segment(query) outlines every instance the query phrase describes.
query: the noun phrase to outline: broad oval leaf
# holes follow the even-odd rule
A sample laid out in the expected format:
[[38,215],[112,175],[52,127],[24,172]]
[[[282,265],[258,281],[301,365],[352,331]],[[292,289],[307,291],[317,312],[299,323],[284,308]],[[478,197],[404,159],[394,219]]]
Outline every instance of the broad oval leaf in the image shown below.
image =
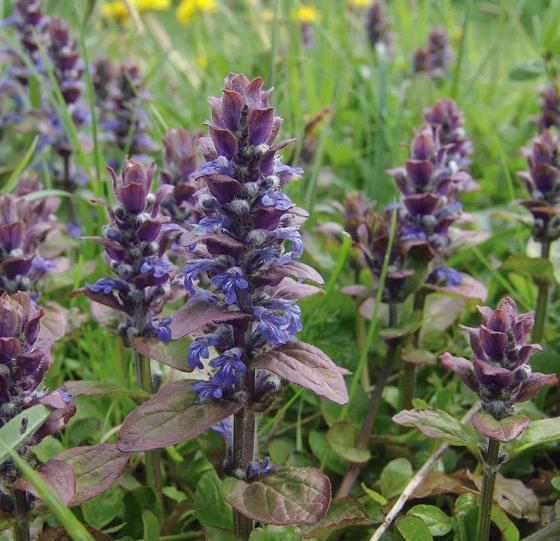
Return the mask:
[[481,434],[489,438],[495,439],[503,443],[507,443],[515,439],[520,436],[530,422],[528,417],[521,415],[515,415],[509,416],[501,420],[497,420],[487,412],[481,411],[476,414],[472,422],[474,428]]
[[368,525],[372,522],[364,505],[356,498],[349,497],[338,499],[333,501],[326,515],[318,522],[315,525],[307,527],[304,531],[304,538],[327,538],[335,532],[352,525]]
[[380,477],[380,486],[382,494],[385,498],[389,499],[399,495],[404,489],[412,477],[413,471],[411,463],[406,458],[398,458],[389,462],[384,468]]
[[194,369],[187,361],[190,342],[184,339],[174,340],[164,343],[154,338],[136,337],[131,340],[131,344],[134,350],[150,359],[160,362],[177,370],[185,372],[190,372]]
[[231,530],[233,525],[233,515],[230,507],[224,500],[222,492],[222,483],[214,469],[204,473],[197,483],[193,504],[196,512],[197,519],[203,527],[207,528],[212,527],[227,530]]
[[[76,477],[71,466],[62,461],[53,459],[38,468],[36,472],[43,480],[52,492],[65,504],[69,504],[76,492]],[[40,497],[39,496],[33,486],[26,479],[21,479],[14,484],[14,488],[31,493],[36,497]]]
[[370,452],[366,449],[356,447],[356,431],[351,421],[340,421],[333,424],[327,433],[326,437],[330,446],[339,456],[352,463],[366,463],[371,457]]
[[103,443],[98,445],[78,447],[65,450],[56,455],[55,459],[71,466],[76,478],[76,491],[69,503],[70,506],[77,506],[95,497],[111,486],[125,471],[129,462],[129,456],[119,451],[116,445]]
[[451,445],[464,446],[471,448],[478,446],[478,439],[475,433],[449,414],[441,410],[426,408],[427,409],[404,410],[400,412],[393,417],[393,421],[404,426],[412,426],[418,429],[428,437],[443,440]]
[[230,321],[236,319],[243,319],[249,317],[245,313],[237,311],[232,311],[220,310],[205,302],[194,302],[183,305],[175,314],[170,327],[173,341],[197,331],[209,324]]
[[348,395],[342,371],[327,355],[317,348],[309,344],[294,340],[262,355],[255,360],[254,364],[255,368],[262,368],[275,373],[279,376],[286,379],[334,402],[343,405],[348,402]]
[[432,541],[433,539],[432,535],[428,527],[423,520],[417,517],[409,515],[405,515],[397,520],[396,525],[398,530],[406,541]]
[[428,527],[433,536],[441,536],[445,535],[451,531],[453,527],[452,519],[439,508],[433,505],[419,504],[409,509],[408,514],[422,519]]
[[556,441],[560,440],[560,416],[553,418],[541,419],[532,421],[520,437],[506,445],[504,449],[510,457],[516,456],[522,452],[531,448],[537,445]]
[[460,285],[454,286],[449,285],[445,286],[441,286],[430,284],[425,285],[426,289],[430,289],[451,295],[454,295],[471,299],[477,299],[484,302],[488,295],[488,291],[485,285],[481,283],[481,282],[466,274],[462,274],[463,280]]
[[144,403],[131,413],[124,421],[119,436],[118,447],[122,452],[144,451],[173,445],[192,438],[224,419],[231,416],[243,406],[239,403],[223,400],[219,402],[210,400],[200,403],[195,403],[196,394],[192,389],[193,381],[187,381],[183,380],[170,383],[162,387],[151,399]]
[[259,477],[253,481],[247,482],[231,477],[226,478],[223,483],[223,490],[226,501],[245,516],[271,525],[314,524],[324,517],[328,509],[331,499],[331,485],[329,479],[320,470],[313,468],[283,468],[274,473]]

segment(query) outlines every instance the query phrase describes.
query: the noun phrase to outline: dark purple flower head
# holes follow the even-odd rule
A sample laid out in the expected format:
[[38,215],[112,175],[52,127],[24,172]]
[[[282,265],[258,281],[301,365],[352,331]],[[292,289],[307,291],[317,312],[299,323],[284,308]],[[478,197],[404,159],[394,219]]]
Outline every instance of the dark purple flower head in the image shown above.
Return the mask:
[[352,238],[354,242],[359,242],[359,236],[360,226],[364,225],[370,228],[376,219],[376,215],[374,211],[375,204],[362,192],[355,191],[346,193],[342,202],[334,201],[331,203],[340,213],[343,217],[344,221],[343,225],[345,230]]
[[382,0],[374,0],[368,8],[366,12],[365,25],[367,36],[371,47],[377,50],[386,57],[391,57],[393,53],[393,37],[390,31],[390,21],[386,13],[386,9]]
[[30,290],[36,281],[43,277],[52,267],[48,262],[39,256],[38,249],[42,241],[55,224],[54,217],[48,212],[54,208],[47,202],[34,203],[12,195],[2,195],[0,199],[0,291],[7,291],[11,293]]
[[528,164],[530,170],[518,173],[524,182],[530,198],[521,202],[533,214],[533,234],[537,240],[556,240],[560,235],[560,221],[558,217],[560,198],[560,140],[555,130],[545,130],[533,139],[531,149],[524,149]]
[[168,219],[161,214],[160,202],[168,191],[167,186],[161,186],[155,194],[150,191],[156,165],[146,167],[135,161],[126,160],[120,175],[109,169],[113,183],[113,190],[118,203],[109,209],[110,223],[103,228],[103,237],[94,237],[90,239],[103,246],[114,277],[105,277],[92,284],[88,284],[80,291],[95,301],[120,311],[127,316],[119,329],[125,339],[137,336],[155,337],[164,343],[171,338],[168,319],[160,320],[155,319],[170,293],[170,287],[175,275],[175,266],[164,257],[166,248],[171,238],[178,234],[174,228],[166,227]]
[[100,123],[103,130],[103,137],[106,142],[111,143],[134,159],[141,160],[157,151],[159,147],[147,133],[149,118],[143,103],[150,98],[144,89],[140,70],[133,61],[129,60],[117,67],[110,65],[110,60],[95,68],[100,72],[95,83],[97,104],[100,110]]
[[557,384],[557,376],[533,373],[528,362],[532,352],[543,350],[539,344],[528,344],[534,323],[534,312],[518,313],[516,303],[510,298],[506,297],[500,301],[496,309],[485,307],[479,307],[482,317],[482,324],[476,328],[464,327],[469,332],[471,348],[475,358],[472,362],[462,358],[458,358],[446,353],[442,358],[443,365],[454,371],[468,387],[479,395],[485,410],[497,419],[502,419],[511,413],[512,406],[516,403],[530,400],[545,384]]
[[[426,110],[424,116],[424,120],[432,127],[440,145],[446,148],[446,157],[449,162],[453,161],[456,165],[457,169],[466,169],[470,164],[469,156],[473,153],[472,143],[466,135],[464,125],[464,115],[457,107],[456,103],[450,99],[443,99],[436,103],[433,107]],[[471,179],[471,185],[459,186],[459,192],[470,191],[477,186]]]
[[183,128],[169,130],[163,140],[165,166],[160,175],[161,182],[173,186],[173,192],[168,195],[162,203],[162,211],[176,223],[181,224],[198,223],[200,216],[196,209],[196,199],[195,194],[198,188],[194,180],[194,173],[197,169],[199,161],[198,144],[198,135],[193,135]]
[[42,438],[52,433],[63,425],[75,411],[75,407],[70,397],[62,403],[56,401],[54,394],[46,395],[43,390],[43,379],[51,363],[51,354],[52,344],[44,339],[38,340],[40,328],[40,321],[43,316],[43,311],[38,309],[27,293],[19,292],[11,296],[5,292],[0,295],[0,365],[2,369],[0,373],[0,428],[26,408],[38,403],[42,403],[54,409],[53,415],[44,426],[39,438],[35,435],[33,443],[37,443]]
[[274,472],[278,467],[277,465],[272,463],[269,457],[266,457],[262,459],[258,459],[251,463],[248,469],[247,474],[247,479],[251,480],[261,475],[265,475]]
[[541,114],[537,119],[537,124],[541,130],[547,129],[553,127],[560,128],[560,98],[558,94],[557,86],[554,84],[549,84],[541,90],[540,95]]
[[191,298],[190,303],[210,303],[214,308],[241,316],[230,323],[214,326],[192,342],[188,360],[191,365],[202,368],[204,359],[210,358],[209,346],[218,353],[208,364],[212,372],[211,381],[196,384],[200,399],[231,397],[244,387],[243,378],[251,369],[251,363],[259,354],[285,344],[301,329],[300,311],[296,301],[306,294],[300,292],[306,287],[290,278],[309,278],[309,268],[297,261],[304,251],[299,229],[308,214],[297,207],[281,189],[300,176],[302,170],[284,165],[277,154],[290,141],[275,142],[282,122],[269,102],[270,89],[264,91],[262,79],[249,80],[244,75],[232,74],[226,78],[223,96],[209,98],[213,118],[208,123],[209,137],[200,137],[199,144],[205,161],[193,175],[203,187],[197,194],[197,210],[201,218],[195,229],[182,237],[186,262],[184,273],[185,287]]
[[424,73],[434,79],[441,79],[446,73],[453,56],[449,46],[449,41],[448,34],[445,28],[439,27],[435,27],[431,32],[428,38],[428,42],[427,47],[419,47],[414,54],[413,64],[415,73]]
[[432,256],[445,257],[450,244],[449,227],[460,218],[462,209],[460,203],[455,200],[455,184],[471,177],[464,171],[460,171],[448,160],[448,148],[439,144],[437,135],[430,124],[425,123],[417,132],[412,142],[410,156],[404,168],[391,169],[387,172],[393,176],[396,184],[402,194],[402,207],[400,215],[402,222],[401,234],[402,240],[415,241],[427,241],[432,252]]

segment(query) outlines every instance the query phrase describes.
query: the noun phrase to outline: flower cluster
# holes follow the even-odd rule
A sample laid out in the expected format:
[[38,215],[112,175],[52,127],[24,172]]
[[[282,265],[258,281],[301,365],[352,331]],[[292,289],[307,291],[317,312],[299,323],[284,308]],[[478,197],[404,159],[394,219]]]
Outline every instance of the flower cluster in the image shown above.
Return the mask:
[[[450,99],[442,99],[431,108],[426,109],[424,116],[424,121],[430,124],[441,146],[446,147],[446,157],[451,166],[451,162],[455,162],[455,167],[459,169],[467,169],[471,163],[469,157],[473,151],[472,141],[467,137],[464,126],[464,114],[458,108],[455,102]],[[476,187],[476,184],[469,178],[472,184],[467,186],[462,187],[461,191],[469,191]]]
[[415,51],[413,63],[415,73],[424,73],[434,79],[439,79],[445,76],[448,66],[452,59],[452,53],[449,46],[449,40],[447,30],[442,27],[437,27],[432,30],[429,36],[427,47],[420,47]]
[[[88,109],[83,101],[83,84],[84,64],[79,53],[76,39],[70,37],[68,24],[57,16],[49,20],[49,41],[48,54],[52,64],[53,72],[70,115],[76,127],[78,128],[89,121]],[[52,120],[53,127],[56,131],[53,135],[52,145],[59,154],[66,155],[71,152],[62,124],[55,116]]]
[[372,48],[376,49],[381,47],[385,55],[391,56],[393,52],[393,37],[390,31],[390,21],[387,16],[385,7],[382,0],[375,0],[369,7],[366,12],[365,26],[368,39]]
[[445,367],[453,371],[468,387],[479,395],[484,410],[498,421],[511,414],[513,404],[531,400],[545,385],[558,383],[556,376],[539,373],[533,373],[528,362],[533,352],[543,350],[539,344],[527,344],[534,324],[534,312],[518,313],[517,306],[511,298],[506,297],[499,302],[495,310],[484,306],[479,308],[482,315],[482,324],[476,328],[464,327],[469,332],[471,349],[475,357],[472,362],[460,357],[455,357],[447,353],[442,356],[442,361]]
[[558,94],[558,90],[556,84],[551,84],[546,86],[541,90],[540,95],[541,114],[537,119],[537,124],[541,130],[547,129],[552,127],[556,127],[560,129],[560,98]]
[[2,195],[0,199],[0,291],[12,293],[32,290],[35,282],[44,276],[55,267],[55,263],[42,257],[39,252],[39,247],[41,242],[53,227],[55,219],[53,213],[58,205],[57,201],[49,198],[38,202],[29,202],[23,198],[15,195]]
[[216,11],[218,7],[216,0],[181,0],[176,10],[176,17],[178,21],[184,24],[189,23],[197,13],[211,13]]
[[[189,304],[204,302],[232,314],[231,321],[215,326],[193,340],[188,359],[192,366],[203,368],[202,359],[209,358],[211,346],[218,354],[208,364],[215,370],[210,380],[197,383],[193,388],[199,392],[198,399],[230,397],[245,388],[243,378],[251,369],[251,363],[259,354],[286,343],[301,329],[300,310],[296,301],[309,294],[309,287],[295,281],[290,277],[319,279],[314,270],[297,261],[304,252],[299,230],[308,213],[298,209],[281,189],[301,175],[302,170],[282,164],[276,153],[290,142],[274,143],[282,122],[268,102],[270,90],[262,90],[263,79],[248,80],[244,75],[230,74],[225,81],[225,89],[221,98],[210,98],[212,121],[208,123],[210,137],[200,138],[200,147],[205,160],[195,176],[207,186],[199,192],[198,205],[203,216],[192,234],[186,234],[182,242],[188,247],[184,278],[185,288],[191,297]],[[258,371],[254,386],[254,399],[278,388],[278,380],[266,371]]]
[[[122,21],[128,19],[129,14],[126,3],[122,0],[111,0],[103,3],[101,14],[103,17],[117,19],[115,20]],[[131,0],[131,5],[141,12],[146,11],[160,11],[169,9],[171,5],[171,0]]]
[[552,130],[545,130],[533,139],[532,149],[523,149],[528,161],[529,171],[518,173],[524,182],[530,198],[521,202],[531,213],[533,217],[533,236],[540,241],[552,241],[560,237],[560,223],[558,206],[560,202],[560,140],[556,131]]
[[156,165],[145,167],[137,162],[126,160],[120,176],[110,169],[113,182],[113,188],[118,204],[107,208],[111,222],[103,228],[103,237],[89,238],[102,245],[115,277],[104,277],[78,291],[95,301],[122,312],[127,316],[119,330],[125,341],[136,336],[155,337],[164,342],[170,339],[169,318],[157,319],[170,290],[170,285],[175,275],[175,266],[163,257],[169,240],[180,228],[169,223],[160,211],[161,200],[169,191],[166,186],[161,186],[154,195],[150,191]]
[[[401,225],[400,234],[401,241],[425,241],[429,246],[430,258],[436,258],[437,263],[441,264],[448,252],[451,242],[449,227],[461,217],[462,207],[454,196],[455,192],[454,186],[466,184],[470,178],[466,171],[458,169],[455,162],[450,162],[448,155],[449,147],[439,144],[437,134],[429,123],[425,123],[417,132],[412,142],[410,156],[404,168],[391,169],[387,172],[392,175],[402,195],[400,214]],[[433,282],[443,281],[450,285],[459,285],[462,280],[461,274],[454,270],[439,266],[428,279]]]
[[162,201],[162,212],[170,217],[173,222],[181,225],[194,223],[198,221],[199,215],[196,205],[195,193],[197,189],[193,175],[197,168],[199,160],[198,153],[198,137],[181,128],[169,130],[163,139],[164,151],[164,167],[159,175],[162,183],[173,187],[173,191]]
[[[11,296],[5,292],[0,295],[0,346],[2,353],[0,363],[0,428],[25,409],[36,404],[43,404],[53,409],[52,414],[26,445],[32,445],[63,427],[75,412],[75,406],[69,393],[63,388],[48,394],[42,389],[43,379],[52,361],[51,353],[52,343],[40,336],[40,321],[43,315],[26,293],[18,292]],[[0,477],[4,480],[14,482],[17,475],[17,470],[11,461],[0,464]],[[10,500],[0,491],[0,509],[5,505],[10,506]],[[14,509],[1,509],[8,512]],[[25,453],[25,447],[19,452]]]
[[361,233],[363,227],[368,228],[376,221],[376,215],[374,211],[374,204],[363,192],[355,191],[346,193],[342,203],[335,201],[332,202],[333,207],[342,215],[344,220],[343,225],[344,229],[351,237],[354,243],[358,242],[363,233]]
[[147,133],[148,115],[141,103],[150,97],[143,88],[140,70],[133,61],[127,61],[117,67],[111,65],[110,61],[104,59],[97,62],[94,67],[94,86],[96,90],[96,100],[100,110],[101,126],[103,130],[103,137],[106,142],[115,145],[133,159],[142,160],[148,155],[158,150],[158,146]]

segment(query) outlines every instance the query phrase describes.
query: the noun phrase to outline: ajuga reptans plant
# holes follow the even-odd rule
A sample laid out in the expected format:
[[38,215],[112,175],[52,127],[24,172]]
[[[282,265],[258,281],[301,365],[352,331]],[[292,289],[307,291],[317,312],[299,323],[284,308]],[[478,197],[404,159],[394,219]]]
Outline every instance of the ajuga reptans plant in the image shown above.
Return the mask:
[[393,55],[393,37],[390,28],[390,21],[386,13],[386,8],[382,0],[374,0],[367,9],[365,15],[365,26],[368,40],[372,48],[379,51],[381,55],[389,57]]
[[[280,389],[280,378],[284,378],[339,403],[346,403],[347,395],[341,370],[320,350],[297,340],[294,335],[301,330],[300,310],[296,301],[318,292],[318,288],[301,282],[306,279],[321,283],[321,277],[310,267],[298,261],[304,251],[299,229],[308,214],[297,207],[281,189],[301,175],[301,170],[282,164],[278,154],[290,141],[275,142],[282,122],[269,102],[270,90],[262,90],[263,79],[248,80],[244,75],[232,74],[226,78],[222,98],[211,97],[212,120],[208,122],[209,137],[200,138],[200,147],[205,161],[194,175],[203,186],[198,196],[198,204],[202,217],[193,231],[182,236],[186,260],[183,280],[190,300],[175,316],[171,327],[173,339],[194,333],[187,361],[202,374],[208,373],[207,380],[179,382],[166,386],[124,422],[119,443],[121,450],[131,451],[157,447],[193,437],[216,423],[234,414],[232,452],[225,469],[229,476],[224,483],[224,497],[235,509],[236,532],[245,540],[249,537],[254,520],[279,524],[314,522],[325,513],[330,499],[330,483],[322,473],[311,468],[278,468],[267,459],[257,458],[256,431],[257,413],[266,411],[272,398]],[[284,508],[284,502],[277,500],[279,512],[272,518],[258,505],[246,505],[245,492],[280,482],[296,499],[309,498],[309,512],[296,516]],[[175,401],[182,401],[185,418],[192,420],[188,429],[160,435],[159,439],[135,437],[145,422],[146,413]],[[301,484],[304,476],[308,487],[313,487],[310,491]],[[185,389],[190,401],[185,405]],[[284,498],[277,493],[272,498]]]
[[[51,352],[53,343],[44,337],[40,337],[40,321],[43,316],[43,311],[37,308],[27,293],[18,292],[13,295],[3,292],[0,296],[0,345],[2,353],[0,364],[0,429],[29,407],[40,403],[53,410],[44,423],[19,450],[19,454],[26,457],[29,447],[38,443],[64,426],[75,412],[75,406],[71,396],[64,387],[47,394],[44,390],[43,383],[44,377],[52,361]],[[29,529],[27,515],[30,497],[26,491],[14,489],[14,485],[20,475],[12,460],[0,464],[0,514],[5,513],[9,516],[16,516],[15,539],[29,540]]]
[[435,80],[445,77],[448,67],[451,62],[453,55],[449,46],[449,37],[446,29],[442,27],[436,27],[429,34],[427,47],[418,47],[414,54],[413,63],[414,74],[425,74]]
[[478,328],[467,328],[474,357],[472,361],[446,353],[442,357],[443,365],[454,372],[467,386],[479,396],[483,410],[474,417],[473,425],[480,434],[488,438],[488,444],[483,454],[485,464],[478,527],[478,541],[487,541],[489,537],[492,505],[496,475],[507,456],[500,452],[500,443],[507,443],[520,436],[530,422],[530,418],[513,413],[515,404],[531,400],[545,385],[558,384],[558,378],[552,374],[533,373],[528,361],[532,353],[542,349],[539,344],[527,344],[534,325],[534,312],[519,313],[514,300],[506,297],[500,301],[496,308],[481,307],[482,323]]

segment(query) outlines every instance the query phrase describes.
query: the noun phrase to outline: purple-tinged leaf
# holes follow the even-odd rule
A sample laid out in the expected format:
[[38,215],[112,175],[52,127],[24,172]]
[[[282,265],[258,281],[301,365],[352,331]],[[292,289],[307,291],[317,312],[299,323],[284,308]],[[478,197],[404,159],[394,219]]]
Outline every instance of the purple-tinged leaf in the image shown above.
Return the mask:
[[511,442],[504,447],[505,452],[511,457],[515,456],[535,446],[560,440],[560,417],[533,420],[519,438]]
[[325,292],[321,289],[311,285],[298,282],[286,276],[277,286],[268,286],[266,290],[269,295],[274,298],[278,297],[285,300],[291,300],[296,301]]
[[449,294],[471,299],[478,299],[484,302],[488,295],[488,290],[481,282],[466,274],[462,274],[463,279],[460,285],[454,286],[446,285],[448,286],[440,286],[432,284],[426,284],[426,288],[442,292],[443,293]]
[[339,531],[349,526],[363,526],[370,525],[372,522],[364,506],[357,498],[348,497],[339,499],[333,501],[326,515],[317,523],[304,529],[304,538],[328,538],[335,532]]
[[294,262],[267,270],[264,276],[268,279],[274,280],[275,279],[279,281],[286,276],[291,276],[298,279],[307,280],[314,282],[320,285],[324,285],[324,281],[321,275],[312,267],[300,262]]
[[62,338],[66,333],[68,318],[68,310],[64,308],[52,300],[43,306],[44,314],[41,320],[41,326],[38,338],[38,342],[45,345],[51,345]]
[[522,384],[518,393],[515,397],[515,402],[519,403],[531,400],[544,386],[551,385],[558,385],[559,381],[557,376],[554,374],[532,373]]
[[482,435],[499,441],[503,443],[507,443],[515,439],[521,435],[531,420],[527,417],[522,415],[515,415],[509,416],[501,420],[497,420],[487,412],[481,411],[476,414],[472,422],[474,428]]
[[365,286],[357,284],[358,285],[353,285],[347,286],[342,288],[342,293],[346,295],[358,297],[368,297],[372,295],[372,290]]
[[[38,468],[36,472],[43,480],[54,494],[66,505],[72,500],[76,493],[77,481],[73,468],[68,464],[63,461],[53,459]],[[39,497],[32,485],[24,479],[21,479],[13,485],[15,489],[28,492],[38,498]]]
[[248,318],[247,314],[237,311],[232,311],[220,310],[207,303],[201,302],[192,302],[181,307],[175,314],[170,327],[173,340],[176,340],[201,329],[208,324],[215,323],[225,322],[237,319]]
[[160,362],[177,370],[185,372],[190,372],[194,369],[187,361],[187,357],[190,345],[190,341],[184,339],[178,340],[174,340],[164,343],[154,338],[136,337],[131,340],[131,344],[134,350],[150,359]]
[[81,294],[85,295],[91,300],[98,303],[113,309],[121,311],[125,311],[124,307],[119,301],[113,292],[107,294],[94,292],[86,287],[85,288],[81,288],[74,291],[68,297],[73,298]]
[[404,410],[393,416],[393,421],[401,426],[415,427],[428,437],[443,440],[451,445],[460,446],[465,446],[469,448],[475,448],[478,444],[478,438],[474,432],[459,421],[444,411],[430,408],[424,409]]
[[311,345],[293,340],[258,357],[254,362],[255,368],[264,368],[291,382],[303,387],[338,404],[345,404],[349,401],[345,382],[341,371],[331,359],[319,349]]
[[440,358],[443,365],[446,368],[453,371],[461,380],[468,387],[474,392],[478,392],[478,381],[474,372],[474,367],[472,362],[462,357],[456,357],[446,352]]
[[173,445],[192,438],[235,413],[243,406],[239,403],[223,400],[219,402],[211,400],[195,404],[196,392],[192,391],[192,385],[196,382],[183,380],[170,383],[164,386],[149,400],[141,405],[126,418],[121,428],[118,444],[118,448],[123,452],[144,451]]
[[229,248],[238,249],[243,247],[243,244],[238,241],[231,236],[223,233],[217,233],[198,235],[192,232],[186,232],[181,236],[180,240],[181,246],[190,246],[190,245],[205,241],[210,240],[222,246],[225,246]]
[[93,380],[82,380],[78,381],[67,381],[64,386],[69,393],[74,397],[81,396],[128,396],[132,398],[148,398],[151,396],[148,392],[138,389],[131,389],[115,385],[110,383],[106,383]]
[[328,431],[326,437],[328,443],[335,453],[348,462],[362,464],[367,462],[371,457],[370,452],[366,449],[357,447],[356,443],[357,437],[355,428],[351,421],[338,421],[333,424]]
[[125,471],[129,462],[129,455],[120,452],[115,444],[98,444],[98,445],[78,447],[65,450],[55,456],[56,461],[62,461],[72,468],[76,478],[75,494],[69,502],[70,507],[80,505],[100,494],[112,485]]
[[331,485],[329,479],[320,470],[313,468],[283,468],[274,473],[261,476],[249,483],[232,477],[226,478],[223,483],[223,491],[226,501],[242,514],[254,520],[273,525],[306,524],[315,524],[325,516],[331,500]]

